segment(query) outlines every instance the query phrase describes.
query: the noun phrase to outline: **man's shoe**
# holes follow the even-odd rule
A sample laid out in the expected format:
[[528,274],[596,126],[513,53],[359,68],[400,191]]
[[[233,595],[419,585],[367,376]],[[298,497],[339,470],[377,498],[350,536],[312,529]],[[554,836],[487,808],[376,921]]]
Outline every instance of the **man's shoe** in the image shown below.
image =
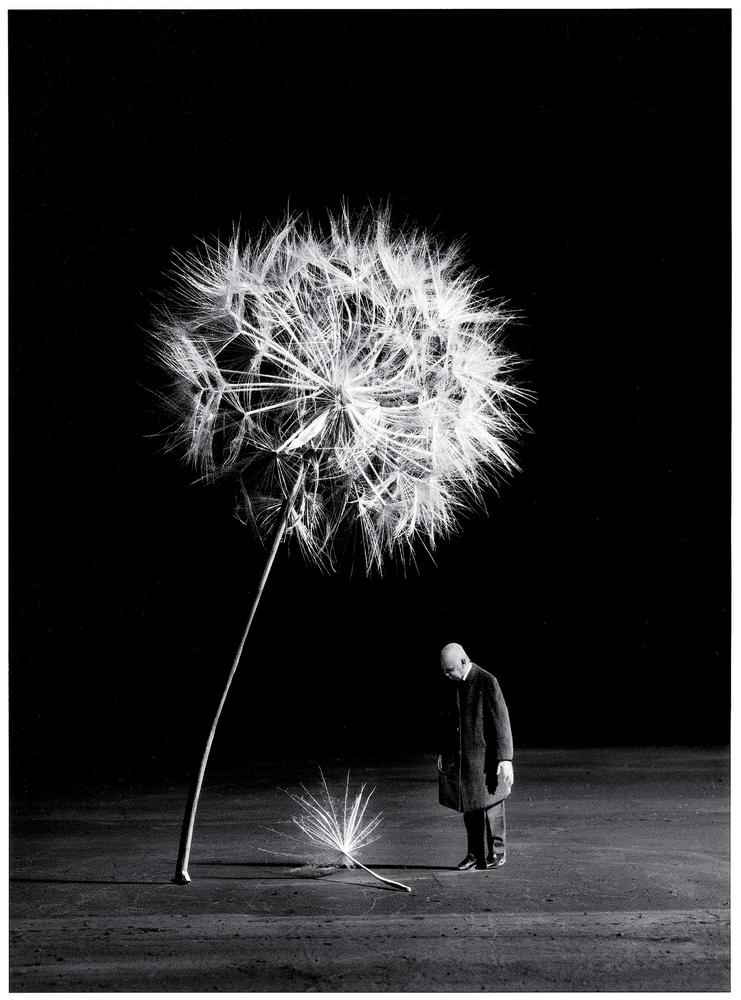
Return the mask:
[[486,868],[491,869],[501,867],[506,864],[506,853],[498,854],[488,857],[486,861]]
[[458,871],[463,871],[468,870],[472,868],[476,865],[476,858],[471,854],[467,854],[465,858],[456,866]]

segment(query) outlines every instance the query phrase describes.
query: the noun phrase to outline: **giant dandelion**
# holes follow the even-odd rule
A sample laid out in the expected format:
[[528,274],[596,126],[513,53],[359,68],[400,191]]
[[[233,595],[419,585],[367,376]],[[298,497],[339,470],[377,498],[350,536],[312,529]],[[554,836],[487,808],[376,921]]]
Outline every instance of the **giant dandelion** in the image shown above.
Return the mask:
[[333,566],[346,548],[362,550],[367,568],[381,571],[387,558],[412,559],[416,541],[432,552],[438,539],[451,535],[468,509],[483,502],[485,489],[516,468],[512,447],[521,426],[517,405],[528,395],[512,379],[517,360],[504,346],[501,333],[513,316],[502,301],[487,298],[456,244],[443,244],[417,228],[394,228],[386,210],[351,219],[346,211],[319,230],[294,218],[250,241],[215,242],[175,259],[176,291],[155,330],[158,357],[172,379],[168,399],[177,415],[171,441],[206,478],[233,477],[238,486],[237,514],[269,545],[268,556],[190,793],[183,824],[175,881],[189,883],[188,864],[197,804],[215,731],[278,548],[283,540],[295,543],[307,560],[325,568]]

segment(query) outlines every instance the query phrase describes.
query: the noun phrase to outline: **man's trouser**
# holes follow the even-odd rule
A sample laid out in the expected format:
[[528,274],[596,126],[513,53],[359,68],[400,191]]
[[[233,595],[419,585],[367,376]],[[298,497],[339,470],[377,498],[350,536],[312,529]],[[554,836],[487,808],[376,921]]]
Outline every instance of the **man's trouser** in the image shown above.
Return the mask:
[[490,860],[494,854],[501,854],[505,852],[506,829],[505,805],[503,801],[486,809],[471,810],[463,814],[468,840],[468,853],[475,857],[478,863],[485,863],[487,856]]

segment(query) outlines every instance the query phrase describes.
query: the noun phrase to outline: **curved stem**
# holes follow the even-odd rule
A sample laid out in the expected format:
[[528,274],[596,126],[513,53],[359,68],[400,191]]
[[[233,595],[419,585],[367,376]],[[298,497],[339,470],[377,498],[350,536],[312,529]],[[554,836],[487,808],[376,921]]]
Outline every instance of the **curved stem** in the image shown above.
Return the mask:
[[348,854],[344,854],[351,862],[364,870],[380,881],[393,887],[401,889],[408,892],[412,891],[410,887],[402,883],[382,877],[364,865],[355,858]]
[[218,723],[233,679],[239,665],[244,647],[264,588],[286,528],[290,512],[297,493],[303,481],[303,467],[289,496],[285,500],[280,520],[246,625],[212,724],[199,769],[191,784],[181,831],[180,843],[175,875],[173,881],[178,884],[186,884],[191,881],[188,871],[188,865],[196,812],[208,759]]

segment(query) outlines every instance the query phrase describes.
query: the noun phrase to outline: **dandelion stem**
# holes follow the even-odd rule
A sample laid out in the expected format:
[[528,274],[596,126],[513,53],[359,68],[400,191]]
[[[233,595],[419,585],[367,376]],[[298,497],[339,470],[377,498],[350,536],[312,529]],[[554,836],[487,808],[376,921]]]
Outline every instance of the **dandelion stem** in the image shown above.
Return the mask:
[[188,871],[188,865],[196,812],[210,751],[221,714],[232,682],[240,662],[245,644],[253,622],[254,617],[281,541],[285,532],[292,506],[304,478],[304,469],[302,465],[289,497],[285,499],[281,516],[272,545],[250,612],[247,622],[212,724],[199,769],[191,784],[183,822],[175,876],[173,881],[178,884],[186,884],[191,881]]
[[394,887],[408,892],[412,891],[410,887],[402,883],[380,876],[355,858],[350,855],[346,854],[344,855],[355,865],[363,869],[368,873],[380,881]]

